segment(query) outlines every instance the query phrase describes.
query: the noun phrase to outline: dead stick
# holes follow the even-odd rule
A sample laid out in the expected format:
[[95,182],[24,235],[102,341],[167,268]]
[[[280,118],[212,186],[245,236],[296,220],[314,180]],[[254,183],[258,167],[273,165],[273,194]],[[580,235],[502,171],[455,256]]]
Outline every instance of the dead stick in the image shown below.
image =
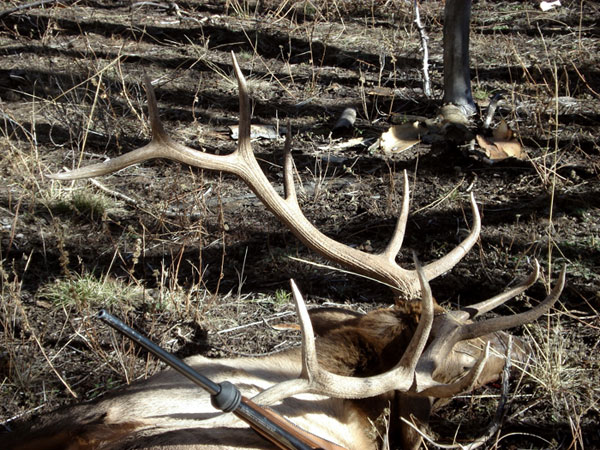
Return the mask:
[[432,94],[431,88],[431,84],[429,76],[428,61],[428,37],[426,33],[425,28],[421,22],[419,8],[418,4],[418,0],[414,0],[414,8],[415,18],[414,22],[416,25],[420,35],[421,39],[421,45],[423,53],[423,87],[424,95],[428,98],[430,98]]
[[[60,0],[39,0],[37,1],[17,6],[0,12],[0,19],[11,14],[22,10],[29,9],[48,4],[58,3]],[[63,0],[62,3],[69,3],[73,0]]]

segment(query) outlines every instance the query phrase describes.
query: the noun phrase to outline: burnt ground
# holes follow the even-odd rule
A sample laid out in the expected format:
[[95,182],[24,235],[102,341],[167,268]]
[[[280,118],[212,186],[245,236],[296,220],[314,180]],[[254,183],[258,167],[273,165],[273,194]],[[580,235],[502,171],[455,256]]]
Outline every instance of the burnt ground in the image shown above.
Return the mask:
[[[385,154],[366,145],[343,148],[336,145],[354,136],[374,140],[391,125],[416,116],[434,116],[441,103],[443,5],[435,1],[422,2],[422,16],[429,33],[434,99],[423,97],[420,45],[410,6],[402,2],[321,2],[312,3],[180,1],[169,7],[164,3],[84,0],[22,10],[0,17],[0,202],[2,298],[0,364],[0,417],[6,430],[17,420],[81,399],[88,399],[156,371],[159,367],[91,317],[103,305],[182,357],[199,351],[211,356],[261,354],[299,344],[298,334],[276,330],[267,324],[290,319],[288,279],[296,278],[310,305],[341,304],[362,311],[392,302],[389,290],[353,275],[306,263],[326,261],[308,250],[267,211],[237,178],[156,160],[92,182],[54,182],[43,175],[116,156],[149,141],[142,76],[154,79],[161,116],[170,135],[187,145],[222,154],[235,148],[228,126],[237,124],[238,99],[229,52],[235,52],[250,84],[254,124],[284,125],[290,120],[301,205],[307,217],[322,231],[346,244],[376,251],[384,247],[399,211],[403,170],[408,171],[412,189],[411,214],[399,262],[410,268],[412,250],[429,263],[454,247],[470,227],[469,194],[475,192],[484,225],[479,243],[452,271],[431,282],[437,301],[450,308],[484,299],[527,275],[534,257],[542,264],[543,280],[498,313],[521,311],[543,299],[563,264],[568,266],[567,286],[552,314],[514,333],[529,339],[537,350],[536,361],[525,377],[516,376],[498,446],[502,448],[599,448],[598,419],[600,213],[599,157],[600,93],[600,2],[563,0],[563,7],[543,13],[535,2],[475,1],[471,42],[474,95],[482,108],[494,93],[505,93],[499,111],[522,141],[528,158],[490,165],[453,140],[417,146],[399,154]],[[500,388],[492,386],[452,401],[431,421],[440,441],[467,440],[483,433],[496,408]],[[272,183],[281,185],[282,140],[255,140],[253,149]],[[332,126],[345,107],[355,107],[359,114],[351,136],[331,137]]]

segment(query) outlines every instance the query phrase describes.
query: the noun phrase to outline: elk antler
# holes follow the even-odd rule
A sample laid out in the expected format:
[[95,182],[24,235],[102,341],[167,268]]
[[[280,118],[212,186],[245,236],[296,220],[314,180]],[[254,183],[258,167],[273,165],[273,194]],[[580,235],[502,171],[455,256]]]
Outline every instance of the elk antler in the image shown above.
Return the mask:
[[[446,384],[434,381],[435,372],[450,355],[456,343],[462,340],[477,338],[504,329],[515,327],[535,320],[550,309],[558,298],[564,286],[566,269],[563,269],[556,284],[546,299],[537,306],[526,312],[512,316],[494,318],[478,323],[464,323],[460,317],[463,312],[447,312],[435,317],[431,289],[418,260],[414,257],[417,275],[421,284],[422,310],[418,326],[407,347],[396,365],[385,373],[363,378],[336,375],[321,368],[317,359],[314,334],[308,313],[302,296],[293,280],[291,285],[302,332],[302,371],[298,379],[281,382],[254,397],[253,401],[263,405],[270,405],[286,398],[303,393],[314,393],[339,398],[356,399],[377,396],[393,390],[410,393],[414,395],[440,398],[451,397],[461,392],[470,390],[477,381],[487,361],[490,347],[488,342],[483,353],[467,373],[457,381]],[[503,298],[502,303],[524,291],[536,281],[539,273],[539,266],[536,261],[534,272],[522,283],[491,299],[480,303],[485,310],[489,302],[499,306],[498,298]]]
[[459,311],[449,311],[436,318],[434,331],[429,344],[422,356],[416,369],[416,384],[414,391],[420,395],[440,398],[453,396],[468,389],[475,382],[477,378],[469,378],[473,371],[454,383],[450,384],[437,383],[434,379],[437,369],[442,367],[445,360],[459,341],[478,339],[490,339],[496,332],[516,327],[534,321],[551,308],[559,297],[565,285],[566,271],[566,266],[562,269],[556,284],[546,298],[539,305],[522,313],[508,316],[500,316],[474,323],[471,319],[500,305],[524,291],[536,281],[539,275],[539,264],[535,260],[535,268],[531,275],[516,286],[494,297]]
[[166,158],[204,169],[227,172],[239,176],[275,216],[312,250],[350,270],[390,285],[398,295],[413,297],[420,293],[422,304],[422,311],[416,331],[395,366],[385,373],[363,378],[341,376],[329,372],[320,367],[317,358],[312,327],[301,296],[296,286],[291,283],[303,332],[303,361],[301,378],[279,383],[258,396],[255,400],[268,404],[304,392],[310,392],[341,398],[366,398],[395,390],[417,395],[447,397],[469,388],[476,382],[485,365],[488,351],[483,352],[465,375],[457,381],[446,384],[435,381],[436,371],[441,367],[457,342],[477,338],[536,319],[554,304],[564,286],[565,274],[564,268],[557,284],[545,300],[535,308],[515,316],[498,317],[479,322],[471,322],[474,318],[505,302],[527,288],[537,279],[539,268],[524,282],[500,295],[460,311],[443,313],[434,316],[433,300],[428,281],[451,269],[474,245],[480,233],[480,218],[473,194],[471,200],[473,223],[471,232],[459,245],[443,257],[422,267],[415,257],[415,270],[404,269],[397,264],[396,257],[401,248],[408,217],[409,203],[408,177],[404,171],[404,188],[401,212],[390,241],[382,252],[375,254],[365,252],[345,245],[326,236],[311,224],[301,211],[295,192],[291,151],[291,134],[288,127],[284,156],[284,196],[279,195],[261,169],[253,153],[250,141],[250,106],[245,79],[232,52],[233,66],[238,80],[240,108],[238,147],[232,154],[216,155],[202,152],[175,142],[167,135],[159,118],[155,95],[149,80],[145,79],[153,140],[145,146],[106,162],[50,176],[54,179],[67,180],[93,177],[112,173],[137,163],[156,158]]
[[[105,162],[48,176],[58,180],[70,180],[94,177],[112,173],[134,164],[157,158],[165,158],[205,169],[227,172],[238,176],[249,186],[270,211],[310,249],[354,272],[373,278],[389,285],[395,290],[397,295],[412,298],[417,296],[420,290],[419,278],[415,270],[404,269],[396,263],[396,257],[401,248],[408,215],[409,186],[406,171],[404,175],[404,189],[401,213],[389,244],[381,253],[375,254],[365,252],[340,243],[325,235],[312,225],[302,212],[297,201],[293,179],[289,126],[285,149],[284,172],[284,197],[280,196],[266,178],[253,153],[250,141],[250,104],[245,80],[234,54],[232,53],[233,66],[238,80],[240,110],[238,147],[232,154],[216,155],[202,152],[175,142],[166,133],[159,117],[156,99],[150,80],[145,78],[150,122],[152,130],[152,141],[145,146]],[[424,266],[423,271],[425,279],[430,280],[446,272],[459,262],[477,241],[480,231],[480,217],[473,195],[471,195],[473,223],[471,232],[457,247],[441,258]]]

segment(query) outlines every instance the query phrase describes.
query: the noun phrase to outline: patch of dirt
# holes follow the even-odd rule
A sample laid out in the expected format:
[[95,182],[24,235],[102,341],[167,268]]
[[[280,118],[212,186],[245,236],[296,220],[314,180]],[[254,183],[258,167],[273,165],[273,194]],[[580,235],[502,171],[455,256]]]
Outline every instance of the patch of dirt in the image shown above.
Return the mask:
[[[212,356],[267,353],[300,344],[298,333],[277,331],[263,322],[292,321],[288,279],[295,278],[313,307],[331,302],[362,311],[389,304],[393,298],[384,286],[338,271],[310,265],[303,261],[327,262],[310,252],[267,211],[239,179],[158,160],[91,182],[57,183],[43,175],[113,157],[149,142],[143,74],[155,82],[161,118],[172,137],[189,146],[222,155],[236,148],[227,127],[238,123],[238,98],[229,52],[234,51],[249,82],[254,123],[291,126],[300,203],[308,219],[326,234],[349,245],[377,251],[385,248],[400,210],[403,170],[411,175],[411,214],[399,263],[412,268],[412,249],[426,262],[439,258],[460,242],[470,228],[469,194],[475,192],[484,225],[478,245],[449,273],[431,281],[438,303],[454,308],[490,297],[529,272],[534,257],[540,261],[545,279],[498,313],[519,312],[542,299],[564,263],[568,265],[568,283],[557,309],[545,320],[546,335],[529,326],[516,332],[534,340],[557,379],[528,377],[518,382],[502,434],[515,433],[499,445],[534,448],[597,447],[599,343],[600,172],[600,73],[599,2],[562,1],[563,7],[542,14],[535,2],[475,1],[471,39],[474,95],[482,106],[492,93],[505,92],[499,112],[516,132],[529,157],[487,166],[464,146],[448,141],[387,155],[363,146],[334,150],[330,130],[345,107],[357,108],[358,116],[352,136],[375,140],[390,124],[415,115],[434,116],[441,103],[443,2],[422,2],[422,15],[429,33],[434,100],[422,96],[420,43],[409,5],[398,1],[381,10],[374,2],[322,2],[297,4],[181,1],[169,10],[164,3],[85,0],[22,10],[0,18],[0,178],[2,309],[0,368],[2,383],[0,418],[8,429],[13,420],[81,399],[87,399],[157,371],[161,366],[109,331],[91,316],[99,308],[73,287],[84,275],[93,275],[101,285],[112,279],[141,293],[103,305],[181,357],[200,352]],[[442,441],[453,438],[456,428],[474,438],[493,417],[499,388],[491,385],[485,392],[451,401],[433,421]],[[271,183],[281,187],[283,141],[257,140],[252,146]],[[70,281],[70,302],[57,304],[47,292],[54,280]],[[372,95],[375,88],[386,88],[391,95]]]

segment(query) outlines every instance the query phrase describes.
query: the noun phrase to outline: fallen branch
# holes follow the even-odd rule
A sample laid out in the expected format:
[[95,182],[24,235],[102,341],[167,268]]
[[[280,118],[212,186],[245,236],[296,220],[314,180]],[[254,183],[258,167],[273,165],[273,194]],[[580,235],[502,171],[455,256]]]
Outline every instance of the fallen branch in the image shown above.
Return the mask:
[[[0,19],[4,18],[4,17],[16,12],[27,9],[30,9],[50,4],[59,3],[59,0],[39,0],[37,1],[21,5],[11,8],[5,10],[0,12]],[[74,0],[62,0],[61,3],[66,4],[70,3]]]

